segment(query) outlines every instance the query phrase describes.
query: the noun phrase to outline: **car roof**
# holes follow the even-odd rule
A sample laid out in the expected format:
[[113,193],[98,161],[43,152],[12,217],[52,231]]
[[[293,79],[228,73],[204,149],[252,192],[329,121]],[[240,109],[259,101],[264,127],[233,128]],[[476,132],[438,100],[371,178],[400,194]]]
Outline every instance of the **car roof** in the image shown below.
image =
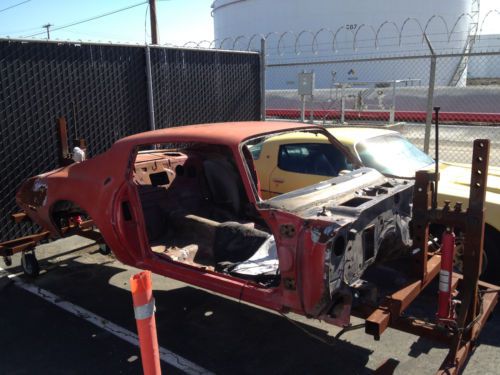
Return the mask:
[[[324,128],[329,131],[337,140],[346,145],[352,146],[359,141],[379,136],[391,134],[400,134],[392,130],[375,128],[347,127],[329,127],[331,128]],[[329,143],[328,138],[318,138],[317,133],[298,132],[276,135],[266,140],[266,142],[285,144],[303,142]]]
[[391,134],[400,134],[397,132],[392,130],[376,128],[352,127],[332,127],[327,129],[330,133],[342,143],[346,145],[353,145],[358,142],[363,140],[379,136]]
[[247,122],[231,122],[207,124],[180,126],[145,132],[123,138],[114,144],[118,146],[130,146],[142,144],[149,144],[157,142],[159,138],[168,138],[169,141],[176,142],[196,142],[222,144],[230,146],[236,146],[245,140],[256,136],[283,131],[305,129],[322,129],[319,126],[294,122],[262,121],[251,121]]
[[298,131],[296,132],[286,133],[270,137],[270,138],[266,139],[266,143],[272,143],[285,144],[303,142],[328,143],[330,143],[327,137],[325,136],[318,138],[317,132],[302,132]]

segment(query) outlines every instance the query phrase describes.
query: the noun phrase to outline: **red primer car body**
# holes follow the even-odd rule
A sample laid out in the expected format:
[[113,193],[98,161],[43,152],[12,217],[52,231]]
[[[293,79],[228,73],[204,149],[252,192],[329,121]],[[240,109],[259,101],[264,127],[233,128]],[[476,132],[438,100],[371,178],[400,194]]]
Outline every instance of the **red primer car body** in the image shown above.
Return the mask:
[[[395,248],[394,241],[408,245],[407,225],[410,215],[412,184],[388,179],[368,168],[357,170],[310,187],[291,192],[265,201],[260,199],[252,163],[245,149],[245,143],[258,137],[290,131],[304,130],[322,133],[338,145],[330,134],[319,127],[294,123],[274,122],[240,122],[187,126],[142,133],[119,140],[106,152],[88,160],[33,177],[23,184],[17,194],[17,202],[34,222],[51,231],[54,237],[61,236],[59,220],[64,216],[84,212],[92,218],[113,253],[123,263],[277,311],[292,311],[311,317],[320,318],[342,326],[349,322],[353,286],[368,266],[383,257],[384,247]],[[233,262],[228,269],[225,262],[201,264],[195,260],[183,261],[171,256],[169,252],[188,252],[195,248],[168,244],[164,253],[152,251],[151,229],[160,217],[166,217],[165,231],[173,238],[171,227],[186,222],[188,232],[193,226],[203,231],[191,233],[199,248],[204,246],[202,237],[207,235],[212,243],[220,242],[223,233],[236,233],[245,240],[236,243],[236,249],[249,238],[254,239],[265,233],[275,239],[278,265],[274,282],[264,285],[256,279],[241,277],[227,270],[239,265],[239,261]],[[224,165],[235,169],[227,176],[235,176],[241,199],[240,213],[219,222],[214,217],[225,217],[227,209],[233,202],[214,203],[217,192],[205,192],[211,181],[207,178],[210,162],[214,165]],[[197,180],[202,185],[199,202],[194,215],[173,205],[181,205],[172,198],[168,210],[162,210],[160,199],[154,215],[147,214],[145,194],[172,194],[177,180],[179,195],[193,193],[182,184],[188,177],[180,166],[191,161],[195,167],[189,187]],[[151,150],[138,153],[140,146],[157,144],[195,145],[173,152]],[[141,182],[160,172],[166,183],[155,186]],[[207,246],[209,254],[222,251],[216,244]],[[215,216],[202,216],[200,207],[207,207]],[[188,200],[188,204],[197,204],[194,199]],[[232,223],[227,230],[226,221]]]

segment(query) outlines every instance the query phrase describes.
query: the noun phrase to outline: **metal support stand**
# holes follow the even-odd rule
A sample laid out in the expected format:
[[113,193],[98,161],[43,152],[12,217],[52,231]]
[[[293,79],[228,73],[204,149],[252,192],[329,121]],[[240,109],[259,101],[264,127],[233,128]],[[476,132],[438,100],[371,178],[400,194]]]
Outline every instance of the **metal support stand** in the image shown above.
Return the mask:
[[[46,231],[41,231],[35,234],[22,237],[0,243],[0,255],[3,259],[6,266],[12,265],[11,257],[18,253],[22,253],[22,265],[24,273],[30,277],[34,277],[38,276],[39,268],[35,255],[36,246],[42,242],[50,239],[50,232]],[[95,241],[100,245],[106,246],[103,238],[101,234],[94,230],[94,224],[92,220],[88,220],[80,223],[69,223],[68,226],[61,228],[61,232],[64,237],[74,235],[78,235]],[[17,223],[30,220],[24,212],[13,214],[12,219]]]
[[[449,348],[449,352],[437,374],[459,374],[472,350],[479,335],[498,300],[498,293],[489,293],[496,286],[479,281],[481,267],[485,220],[484,212],[490,140],[475,140],[474,145],[470,190],[469,207],[465,212],[458,201],[452,209],[447,201],[443,207],[432,206],[433,197],[436,193],[435,186],[435,176],[425,171],[417,171],[413,207],[413,259],[414,263],[413,278],[401,289],[385,297],[382,303],[376,308],[366,307],[353,313],[366,319],[365,331],[376,339],[389,327],[432,339],[446,344]],[[453,273],[449,285],[451,293],[455,293],[460,303],[460,312],[458,316],[445,322],[441,318],[431,322],[413,317],[401,316],[405,311],[440,271],[441,253],[429,251],[429,226],[432,222],[449,228],[458,228],[465,234],[464,253],[464,275]]]

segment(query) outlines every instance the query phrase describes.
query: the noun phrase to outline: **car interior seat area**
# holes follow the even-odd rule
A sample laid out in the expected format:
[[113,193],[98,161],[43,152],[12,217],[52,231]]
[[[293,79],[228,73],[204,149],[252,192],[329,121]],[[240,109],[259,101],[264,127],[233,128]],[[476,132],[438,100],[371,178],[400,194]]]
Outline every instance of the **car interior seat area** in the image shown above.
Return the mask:
[[153,252],[166,259],[255,281],[268,286],[278,282],[278,260],[273,236],[263,222],[250,207],[241,178],[229,149],[215,145],[193,145],[187,148],[171,150],[151,150],[139,152],[136,159],[133,177],[140,198],[150,246]]

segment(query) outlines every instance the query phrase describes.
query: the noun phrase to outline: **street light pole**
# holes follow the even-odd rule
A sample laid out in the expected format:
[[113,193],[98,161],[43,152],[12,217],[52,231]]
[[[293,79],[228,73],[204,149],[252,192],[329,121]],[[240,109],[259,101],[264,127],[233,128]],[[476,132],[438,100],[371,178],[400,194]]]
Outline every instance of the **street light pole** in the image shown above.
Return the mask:
[[156,0],[149,0],[150,12],[151,33],[151,41],[153,45],[159,44],[158,43],[158,33],[157,26],[156,5]]

